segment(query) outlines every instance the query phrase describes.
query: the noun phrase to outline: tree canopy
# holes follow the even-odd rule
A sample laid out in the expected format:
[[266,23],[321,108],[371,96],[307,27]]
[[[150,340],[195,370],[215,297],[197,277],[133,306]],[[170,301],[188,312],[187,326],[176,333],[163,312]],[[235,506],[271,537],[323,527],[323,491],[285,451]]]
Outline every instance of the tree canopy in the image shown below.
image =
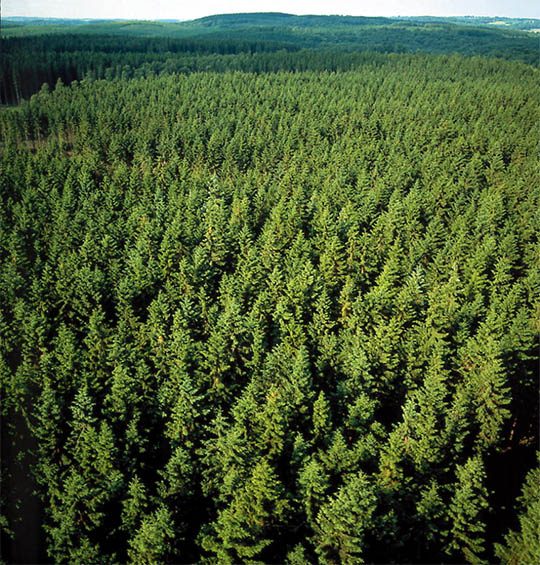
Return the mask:
[[[189,74],[157,57],[130,67],[133,44],[112,54],[128,66],[103,75],[91,61],[82,79],[46,86],[16,106],[0,109],[0,374],[2,391],[3,511],[7,552],[15,550],[32,488],[39,500],[47,559],[55,563],[321,563],[530,562],[538,553],[538,362],[540,298],[538,124],[538,69],[522,62],[456,55],[301,51],[197,53]],[[31,486],[16,478],[30,472]]]

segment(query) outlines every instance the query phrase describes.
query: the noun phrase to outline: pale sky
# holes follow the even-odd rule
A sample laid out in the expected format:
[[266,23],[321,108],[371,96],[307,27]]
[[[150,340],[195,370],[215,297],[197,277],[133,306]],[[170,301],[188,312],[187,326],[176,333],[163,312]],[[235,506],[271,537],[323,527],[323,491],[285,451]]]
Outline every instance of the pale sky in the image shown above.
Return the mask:
[[475,15],[540,18],[540,0],[373,0],[369,1],[337,0],[328,1],[316,0],[229,0],[225,2],[216,0],[199,0],[193,1],[171,0],[0,0],[3,16],[25,16],[83,18],[170,19],[186,20],[216,14],[242,12],[282,12],[298,14],[328,14],[378,16],[417,15],[451,16],[462,15]]

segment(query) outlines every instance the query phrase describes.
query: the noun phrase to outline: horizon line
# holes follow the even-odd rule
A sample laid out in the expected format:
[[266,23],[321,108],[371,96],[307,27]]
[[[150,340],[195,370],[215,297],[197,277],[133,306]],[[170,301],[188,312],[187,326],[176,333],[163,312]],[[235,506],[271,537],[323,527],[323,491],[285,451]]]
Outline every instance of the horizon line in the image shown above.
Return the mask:
[[194,21],[214,16],[255,14],[267,14],[293,16],[299,17],[310,16],[333,17],[374,18],[383,18],[387,19],[398,18],[421,18],[426,17],[443,18],[496,18],[515,19],[519,20],[523,19],[540,20],[540,16],[521,16],[517,17],[513,16],[497,15],[470,15],[466,14],[446,15],[445,16],[433,14],[403,15],[399,14],[393,15],[372,15],[332,14],[330,13],[326,14],[306,13],[298,14],[290,12],[254,11],[248,11],[246,12],[228,12],[214,13],[189,19],[169,18],[165,17],[153,19],[148,18],[100,17],[78,17],[64,16],[14,15],[0,15],[0,19],[20,18],[33,19],[66,20],[95,21],[95,20],[106,21],[156,21],[183,22]]

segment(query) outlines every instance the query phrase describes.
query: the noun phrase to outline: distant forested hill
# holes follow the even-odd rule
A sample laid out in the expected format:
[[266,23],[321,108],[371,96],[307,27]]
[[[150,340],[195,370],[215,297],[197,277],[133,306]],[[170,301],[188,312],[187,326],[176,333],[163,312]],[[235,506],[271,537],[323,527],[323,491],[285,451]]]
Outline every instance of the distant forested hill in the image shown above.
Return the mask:
[[[286,54],[301,50],[323,50],[327,61],[333,57],[330,53],[376,52],[381,53],[457,53],[469,56],[479,55],[520,61],[537,66],[540,60],[539,37],[534,34],[514,30],[509,26],[493,26],[485,18],[478,22],[486,25],[473,26],[470,19],[420,18],[397,19],[342,16],[298,16],[275,13],[216,15],[188,22],[156,22],[11,19],[3,30],[2,63],[0,70],[0,103],[14,103],[35,93],[45,81],[52,88],[58,79],[68,84],[89,75],[99,78],[140,75],[149,72],[187,72],[206,70],[240,69],[250,71],[263,69],[268,66],[245,58],[209,59],[208,55],[254,54],[283,51],[278,63],[275,56],[270,59],[269,67],[284,70],[302,70],[310,67],[304,62],[290,59]],[[530,24],[540,26],[540,21],[526,20]]]
[[535,18],[519,18],[497,17],[468,16],[456,17],[444,17],[423,16],[419,17],[406,17],[392,18],[414,22],[427,22],[454,23],[462,25],[483,26],[495,26],[512,29],[528,31],[526,30],[540,29],[540,20]]
[[[519,30],[540,29],[540,20],[531,18],[483,17],[464,16],[460,17],[436,17],[432,16],[396,17],[377,17],[322,15],[297,15],[273,12],[247,13],[213,15],[189,21],[169,20],[154,20],[156,30],[171,34],[191,33],[199,28],[219,28],[223,30],[238,27],[316,27],[325,28],[345,26],[386,26],[398,23],[422,24],[427,23],[455,24],[480,27],[485,26],[503,26],[509,29]],[[144,24],[153,23],[133,20],[104,20],[16,17],[3,18],[3,26],[14,26],[32,28],[43,26],[64,27],[69,26],[73,27],[84,26],[86,32],[91,32],[104,24],[120,27],[128,22],[137,25],[131,31],[145,34],[149,28]],[[20,29],[21,34],[31,31]],[[10,29],[6,35],[12,34]],[[46,29],[40,32],[47,33]]]

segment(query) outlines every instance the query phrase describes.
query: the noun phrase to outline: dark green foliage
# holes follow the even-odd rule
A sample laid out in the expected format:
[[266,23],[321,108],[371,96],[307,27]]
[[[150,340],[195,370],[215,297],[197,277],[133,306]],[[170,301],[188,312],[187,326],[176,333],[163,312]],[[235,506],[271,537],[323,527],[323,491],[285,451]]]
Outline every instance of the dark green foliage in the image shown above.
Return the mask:
[[[472,18],[376,18],[341,16],[298,16],[276,13],[218,15],[187,22],[172,22],[49,20],[21,19],[16,25],[2,26],[2,65],[0,69],[0,104],[18,103],[39,90],[44,83],[53,88],[59,78],[68,85],[73,81],[104,79],[123,79],[160,74],[237,70],[252,72],[355,69],[363,62],[360,52],[385,53],[458,53],[470,56],[481,55],[521,61],[535,65],[540,62],[537,36],[516,29],[540,29],[540,20]],[[215,141],[222,132],[213,132]]]
[[[306,563],[535,562],[538,551],[538,476],[531,470],[538,437],[537,375],[540,299],[539,263],[538,71],[530,65],[502,60],[435,55],[301,52],[236,52],[192,55],[196,72],[174,74],[149,67],[137,74],[137,66],[87,78],[78,83],[45,88],[17,107],[0,110],[0,374],[3,426],[3,473],[12,482],[13,454],[25,459],[42,508],[48,558],[57,563]],[[130,66],[131,49],[162,45],[137,39],[114,52]],[[9,504],[4,500],[0,520],[21,544]],[[64,37],[62,50],[85,42]],[[524,483],[516,514],[509,508]]]
[[521,495],[518,499],[519,507],[519,532],[511,531],[505,537],[505,544],[496,544],[496,555],[506,564],[536,563],[540,558],[540,470],[537,466],[527,474],[522,490]]
[[373,488],[365,476],[361,473],[350,478],[345,485],[341,487],[335,496],[322,506],[318,514],[315,538],[315,549],[323,562],[352,563],[364,562],[365,548],[364,537],[366,531],[370,529],[373,525],[372,515],[376,506],[376,498],[373,492]]

